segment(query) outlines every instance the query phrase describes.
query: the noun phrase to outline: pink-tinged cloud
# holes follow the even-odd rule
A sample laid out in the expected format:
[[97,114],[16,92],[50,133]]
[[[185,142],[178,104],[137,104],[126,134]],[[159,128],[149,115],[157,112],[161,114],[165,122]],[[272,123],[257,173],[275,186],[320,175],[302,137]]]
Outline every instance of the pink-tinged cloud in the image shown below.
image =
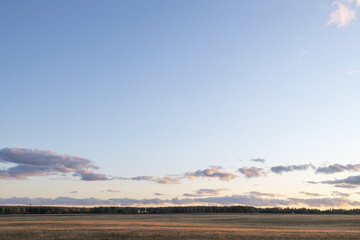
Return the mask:
[[237,177],[239,175],[229,172],[225,171],[219,166],[212,166],[212,167],[202,170],[198,170],[194,172],[187,172],[183,174],[179,174],[174,176],[162,176],[164,177],[156,176],[140,176],[127,178],[119,177],[118,177],[114,179],[123,180],[143,181],[147,181],[154,182],[160,184],[178,184],[185,179],[194,180],[198,178],[209,178],[207,179],[216,178],[225,181],[231,180]]
[[107,192],[114,193],[120,193],[121,191],[114,189],[108,189]]
[[199,189],[194,192],[196,193],[187,193],[183,194],[183,196],[188,197],[193,197],[210,196],[214,196],[218,195],[222,192],[227,190],[229,189],[223,188],[219,188],[215,189]]
[[253,167],[248,167],[240,168],[237,170],[247,178],[254,178],[264,176],[266,176],[266,172],[261,168],[255,166]]
[[331,12],[330,17],[330,19],[327,24],[329,25],[334,24],[338,26],[336,27],[344,27],[346,26],[355,19],[356,19],[356,12],[355,7],[351,5],[349,1],[344,1],[342,2],[336,1],[332,4],[337,8],[335,10]]
[[189,172],[185,173],[185,177],[186,177],[191,180],[201,177],[202,178],[219,178],[217,179],[222,180],[226,181],[231,180],[237,177],[238,177],[238,175],[230,172],[228,172],[221,170],[223,168],[219,166],[213,166],[209,168],[202,170],[198,170],[194,172]]

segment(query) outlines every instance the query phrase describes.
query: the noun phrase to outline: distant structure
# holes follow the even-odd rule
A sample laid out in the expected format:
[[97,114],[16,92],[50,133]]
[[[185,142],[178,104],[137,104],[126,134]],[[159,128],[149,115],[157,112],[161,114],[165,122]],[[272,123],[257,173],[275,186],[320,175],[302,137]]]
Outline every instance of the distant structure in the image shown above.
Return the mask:
[[138,209],[138,214],[146,214],[147,212],[146,207],[143,209]]

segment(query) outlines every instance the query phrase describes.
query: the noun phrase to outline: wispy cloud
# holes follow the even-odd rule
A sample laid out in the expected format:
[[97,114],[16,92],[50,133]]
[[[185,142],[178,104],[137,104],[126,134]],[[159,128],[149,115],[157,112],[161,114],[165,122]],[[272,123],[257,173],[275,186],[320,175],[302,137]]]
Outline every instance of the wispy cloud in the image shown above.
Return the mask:
[[250,160],[254,162],[265,163],[265,159],[261,158],[254,158],[256,159],[252,159]]
[[78,193],[78,191],[72,191],[69,193],[74,194]]
[[273,167],[269,170],[271,170],[271,172],[278,174],[282,174],[284,172],[290,172],[295,171],[306,170],[310,168],[314,168],[314,166],[310,163],[308,164],[290,165],[282,165]]
[[178,184],[182,182],[180,181],[187,179],[191,180],[195,180],[197,178],[216,178],[220,180],[225,181],[231,180],[237,177],[238,177],[238,175],[233,173],[222,170],[222,167],[218,166],[211,166],[210,168],[194,171],[196,172],[187,172],[183,174],[173,175],[160,177],[158,176],[141,176],[126,178],[121,177],[117,177],[116,179],[121,180],[145,181],[151,181],[160,184]]
[[359,72],[359,70],[352,70],[354,71],[347,72],[347,75],[352,76],[357,75]]
[[163,177],[158,177],[156,178],[156,182],[159,184],[179,184],[182,178],[183,177],[174,177],[170,176],[167,176]]
[[277,194],[271,193],[266,193],[255,191],[250,191],[252,192],[248,192],[247,194],[258,197],[273,197],[271,198],[280,197],[284,197],[284,195]]
[[333,164],[326,167],[321,167],[317,168],[316,173],[331,174],[346,171],[360,171],[360,164],[349,164],[345,165],[339,164]]
[[348,184],[337,184],[333,186],[339,188],[353,189],[357,188],[357,186]]
[[301,194],[313,197],[318,197],[322,196],[322,194],[307,192],[301,191],[303,192],[300,192]]
[[154,182],[158,184],[179,184],[184,180],[188,179],[189,180],[194,180],[198,178],[207,178],[209,179],[213,178],[225,181],[231,180],[237,177],[238,177],[238,175],[233,173],[222,170],[222,167],[218,166],[210,166],[212,167],[206,169],[194,171],[195,172],[188,172],[181,174],[162,176],[148,176],[126,177],[114,177],[114,179],[121,180],[143,181],[147,181]]
[[360,6],[358,0],[354,1],[355,0],[335,0],[332,5],[336,8],[332,11],[330,15],[330,19],[327,24],[328,25],[334,24],[338,27],[344,27],[346,26],[355,19],[356,19],[356,9]]
[[160,184],[179,184],[184,177],[180,177],[166,176],[162,177],[154,176],[136,176],[138,177],[124,178],[116,178],[120,180],[125,180],[142,181],[149,181],[154,182]]
[[345,193],[337,191],[333,191],[332,194],[334,196],[336,196],[345,197],[345,198],[350,196],[352,194],[346,193]]
[[121,180],[127,180],[142,181],[153,181],[157,178],[154,176],[136,176],[138,177],[124,178],[118,178]]
[[358,187],[356,184],[352,184],[344,182],[340,182],[342,183],[338,182],[342,180],[334,180],[332,181],[323,181],[319,182],[313,181],[307,181],[307,183],[312,184],[332,184],[334,187],[348,189],[354,189]]
[[185,173],[185,177],[189,178],[191,180],[195,178],[201,177],[204,178],[217,178],[220,180],[224,180],[226,181],[231,180],[239,176],[233,173],[222,170],[222,167],[218,166],[213,166],[209,168],[202,170],[198,170],[194,172],[189,172]]
[[194,192],[196,193],[186,193],[182,195],[188,197],[192,197],[209,196],[214,196],[218,195],[222,192],[228,190],[225,188],[220,188],[216,189],[200,189],[196,191]]
[[253,167],[248,167],[250,168],[244,167],[245,168],[240,168],[237,170],[247,178],[254,178],[264,176],[266,176],[266,172],[261,168],[255,166]]
[[15,148],[4,148],[0,150],[0,162],[16,164],[15,166],[0,170],[0,179],[18,180],[22,180],[32,176],[43,176],[57,174],[71,174],[74,176],[79,176],[82,180],[87,181],[110,180],[105,174],[97,173],[93,172],[94,169],[98,169],[98,166],[90,161],[89,159],[67,154],[60,155],[53,152],[45,150],[43,151],[35,149]]
[[107,192],[114,193],[120,193],[121,191],[114,189],[108,189]]
[[93,170],[85,169],[81,169],[83,170],[78,170],[72,175],[76,176],[80,176],[81,178],[81,180],[90,181],[99,181],[110,180],[105,174],[99,173],[95,173],[91,171]]

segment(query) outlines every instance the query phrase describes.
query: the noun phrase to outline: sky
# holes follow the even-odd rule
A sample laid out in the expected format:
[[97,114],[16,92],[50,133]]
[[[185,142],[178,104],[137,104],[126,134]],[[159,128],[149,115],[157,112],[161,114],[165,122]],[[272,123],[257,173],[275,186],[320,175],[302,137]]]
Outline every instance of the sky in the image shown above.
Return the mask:
[[360,57],[360,0],[334,0],[220,1],[209,0],[159,1],[100,1],[96,0],[46,1],[5,0],[0,3],[0,204],[157,206],[172,205],[226,205],[235,204],[256,206],[337,208],[354,208],[360,206],[360,110]]

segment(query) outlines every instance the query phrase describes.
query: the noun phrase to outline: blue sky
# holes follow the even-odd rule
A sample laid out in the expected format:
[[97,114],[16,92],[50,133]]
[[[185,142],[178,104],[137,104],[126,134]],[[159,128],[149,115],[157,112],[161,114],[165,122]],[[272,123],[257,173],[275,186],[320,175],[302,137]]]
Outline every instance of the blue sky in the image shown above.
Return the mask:
[[[123,198],[142,199],[187,199],[191,194],[203,197],[231,198],[234,204],[252,204],[237,196],[260,199],[277,198],[293,202],[287,204],[322,207],[333,206],[349,207],[357,206],[360,196],[356,192],[360,182],[348,177],[356,177],[360,172],[358,143],[360,139],[359,113],[360,63],[359,56],[360,0],[322,0],[316,1],[280,0],[276,1],[1,1],[0,6],[0,81],[1,85],[0,104],[2,112],[0,119],[0,198],[7,203],[15,203],[14,198],[46,198],[69,197],[76,199],[95,197],[100,199]],[[333,201],[327,205],[310,205],[314,202]],[[287,171],[279,173],[274,172],[279,165]],[[320,193],[316,200],[306,193]],[[279,203],[260,202],[259,205],[275,205]]]

